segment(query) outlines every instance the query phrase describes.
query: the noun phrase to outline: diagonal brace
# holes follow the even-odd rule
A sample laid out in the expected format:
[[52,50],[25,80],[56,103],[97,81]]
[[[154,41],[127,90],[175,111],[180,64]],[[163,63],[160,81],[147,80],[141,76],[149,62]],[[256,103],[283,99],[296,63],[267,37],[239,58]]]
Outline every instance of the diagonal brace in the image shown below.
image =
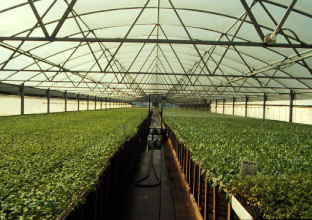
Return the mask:
[[57,25],[51,36],[51,38],[55,38],[62,26],[72,9],[77,1],[78,0],[72,0],[68,7],[67,8],[65,12],[60,20]]
[[262,42],[264,38],[264,35],[262,31],[253,14],[248,6],[248,5],[245,0],[241,0],[241,2],[245,10],[252,22],[252,23],[254,26],[261,40]]
[[39,23],[42,30],[46,38],[49,38],[49,34],[43,23],[41,18],[33,2],[33,0],[28,0],[29,4],[30,5],[33,12],[35,16],[38,21],[38,23]]

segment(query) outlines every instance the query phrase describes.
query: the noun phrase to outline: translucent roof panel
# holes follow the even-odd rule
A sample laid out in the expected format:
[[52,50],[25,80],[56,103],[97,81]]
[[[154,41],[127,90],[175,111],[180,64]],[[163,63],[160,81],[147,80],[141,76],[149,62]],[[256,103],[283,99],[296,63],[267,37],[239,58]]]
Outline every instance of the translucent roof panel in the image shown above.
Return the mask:
[[134,100],[138,98],[147,98],[149,94],[161,94],[171,101],[175,102],[222,98],[226,97],[255,96],[273,93],[287,94],[291,92],[302,93],[305,97],[312,96],[312,1],[308,0],[292,1],[264,0],[260,1],[244,0],[192,0],[108,0],[104,1],[98,0],[79,1],[75,0],[22,0],[10,1],[0,0],[0,83],[22,84],[45,89],[65,90],[106,97],[108,96]]

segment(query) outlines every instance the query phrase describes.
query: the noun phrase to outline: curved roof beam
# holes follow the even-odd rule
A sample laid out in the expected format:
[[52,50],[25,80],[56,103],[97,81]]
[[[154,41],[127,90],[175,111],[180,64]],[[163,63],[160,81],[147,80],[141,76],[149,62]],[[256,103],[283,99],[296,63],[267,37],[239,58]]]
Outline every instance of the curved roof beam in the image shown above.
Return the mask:
[[[37,49],[46,45],[49,44],[54,43],[52,42],[47,42],[47,43],[37,46],[27,51],[31,52],[33,50]],[[264,62],[260,59],[245,53],[241,52],[239,52],[247,56],[252,57],[252,58],[257,60],[261,62]],[[278,52],[273,50],[270,48],[265,48],[281,56],[286,57],[286,56]],[[201,29],[205,30],[212,31],[214,30],[205,29],[197,27],[187,26],[185,27],[190,28]],[[63,52],[64,51],[61,51],[54,54],[50,55],[44,58],[49,58],[55,55],[57,55]],[[78,33],[74,33],[76,34],[66,36],[66,38],[70,38],[70,37],[81,33],[79,31]],[[237,39],[238,39],[249,42],[246,39],[237,37]],[[222,32],[215,31],[216,33],[223,34]],[[93,31],[97,30],[101,30],[102,28],[100,29],[94,29]],[[119,26],[111,26],[114,27],[121,27]],[[233,35],[227,34],[228,36],[232,36]],[[68,50],[70,49],[65,49],[64,52]],[[88,44],[84,44],[82,46],[86,45]],[[97,43],[95,42],[90,42],[93,43]],[[88,32],[90,31],[86,31],[84,32]],[[16,55],[14,58],[17,57]],[[114,48],[109,48],[112,49]],[[109,28],[111,28],[110,26]],[[103,29],[105,29],[104,27]]]
[[[290,77],[288,78],[290,78],[297,79],[288,74]],[[87,53],[90,55],[92,53]],[[93,60],[89,61],[92,62],[92,61]],[[272,77],[273,79],[275,78],[273,77]],[[279,83],[278,80],[277,82]],[[224,66],[226,66],[225,64]],[[23,71],[22,69],[21,71]],[[239,70],[238,72],[240,72]],[[76,59],[76,58],[75,57],[75,59]],[[31,63],[31,65],[32,65],[32,64]],[[234,68],[233,67],[233,69],[234,69]],[[236,69],[236,71],[237,71],[237,70]],[[226,75],[226,74],[225,73],[225,75]],[[269,76],[268,75],[268,77],[269,77]]]
[[[240,53],[250,57],[264,63],[264,64],[269,65],[268,63],[264,62],[264,61],[250,55],[242,52],[240,52]],[[53,56],[60,54],[60,53],[74,49],[75,47],[71,48],[70,48],[63,51],[61,51],[55,54],[48,56],[50,57],[45,57],[45,59],[47,59]],[[91,54],[90,52],[85,54],[84,54],[77,57],[73,58],[68,61],[71,61],[79,58],[83,58],[81,57],[86,56]],[[236,62],[238,62],[234,60],[229,58],[230,57],[226,57],[223,59],[227,59],[232,60]],[[34,64],[35,63],[31,63],[31,64],[25,67],[26,68]],[[237,69],[231,68],[234,70],[238,71]],[[99,52],[100,50],[96,51],[94,52]],[[82,46],[83,46],[87,44],[83,44]],[[225,66],[227,65],[221,64]],[[182,60],[184,60],[183,57]],[[23,71],[23,69],[20,70]],[[62,64],[61,62],[60,65]],[[73,67],[74,68],[77,66]],[[218,55],[217,53],[216,55]]]
[[[234,20],[238,20],[239,18],[225,14],[209,11],[195,9],[179,8],[175,8],[178,10],[191,11],[195,12],[204,13],[222,16],[225,17],[230,18]],[[138,9],[138,10],[143,8],[145,7],[129,7],[125,8],[111,9],[104,10],[94,11],[77,15],[78,16],[85,16],[93,14],[109,12],[110,11],[114,11],[129,10]],[[31,30],[29,29],[22,31],[13,35],[12,37],[16,37],[18,35],[23,34]],[[275,30],[273,29],[259,24],[259,28],[263,28],[272,32]],[[45,23],[44,24],[44,25],[48,25],[50,24],[57,23],[61,20],[59,19],[57,20],[52,21]],[[291,39],[295,41],[297,41],[299,40],[294,37],[289,35],[285,35],[287,36]],[[146,7],[146,9],[157,9],[157,7]],[[71,19],[75,17],[73,16],[68,16],[67,19]],[[245,21],[246,23],[253,24],[251,21]],[[164,7],[160,9],[172,9],[170,8],[164,8]],[[302,13],[305,15],[306,17],[306,13]],[[312,17],[312,15],[309,16]],[[164,25],[166,24],[161,24]]]

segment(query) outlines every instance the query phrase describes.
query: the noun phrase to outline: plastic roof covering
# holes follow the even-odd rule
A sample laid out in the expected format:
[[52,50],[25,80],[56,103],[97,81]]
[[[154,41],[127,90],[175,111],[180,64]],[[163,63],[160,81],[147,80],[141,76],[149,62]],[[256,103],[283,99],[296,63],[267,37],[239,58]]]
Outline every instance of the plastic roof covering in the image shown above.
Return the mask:
[[[146,98],[150,94],[161,94],[173,102],[246,96],[288,93],[292,91],[296,93],[310,93],[312,85],[312,46],[312,0],[291,1],[263,0],[259,1],[239,0],[129,0],[18,0],[11,1],[0,0],[0,82],[52,89],[108,97],[116,97],[128,100],[137,100]],[[277,35],[277,43],[271,47],[263,43],[263,36],[272,33],[292,3],[294,5]]]

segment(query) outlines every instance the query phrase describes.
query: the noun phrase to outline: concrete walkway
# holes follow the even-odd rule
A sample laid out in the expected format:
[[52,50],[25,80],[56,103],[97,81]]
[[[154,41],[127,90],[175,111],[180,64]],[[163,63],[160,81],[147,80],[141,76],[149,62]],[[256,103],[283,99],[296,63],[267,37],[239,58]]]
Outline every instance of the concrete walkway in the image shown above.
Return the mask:
[[[154,149],[153,154],[153,161],[156,174],[160,179],[161,183],[157,186],[151,187],[136,186],[135,182],[150,173],[149,177],[140,183],[143,184],[153,184],[158,182],[158,181],[150,167],[151,148],[146,147],[137,159],[136,167],[132,176],[128,181],[128,185],[123,194],[123,198],[120,199],[120,203],[116,209],[115,215],[113,219],[130,220],[182,220],[187,220],[196,219],[194,210],[191,204],[187,189],[183,186],[181,176],[177,173],[178,169],[175,164],[172,153],[169,149],[167,141],[166,140],[162,142],[162,149]],[[160,130],[161,126],[161,123],[157,112],[153,112],[152,115],[150,127],[150,132],[153,132],[155,128]]]

